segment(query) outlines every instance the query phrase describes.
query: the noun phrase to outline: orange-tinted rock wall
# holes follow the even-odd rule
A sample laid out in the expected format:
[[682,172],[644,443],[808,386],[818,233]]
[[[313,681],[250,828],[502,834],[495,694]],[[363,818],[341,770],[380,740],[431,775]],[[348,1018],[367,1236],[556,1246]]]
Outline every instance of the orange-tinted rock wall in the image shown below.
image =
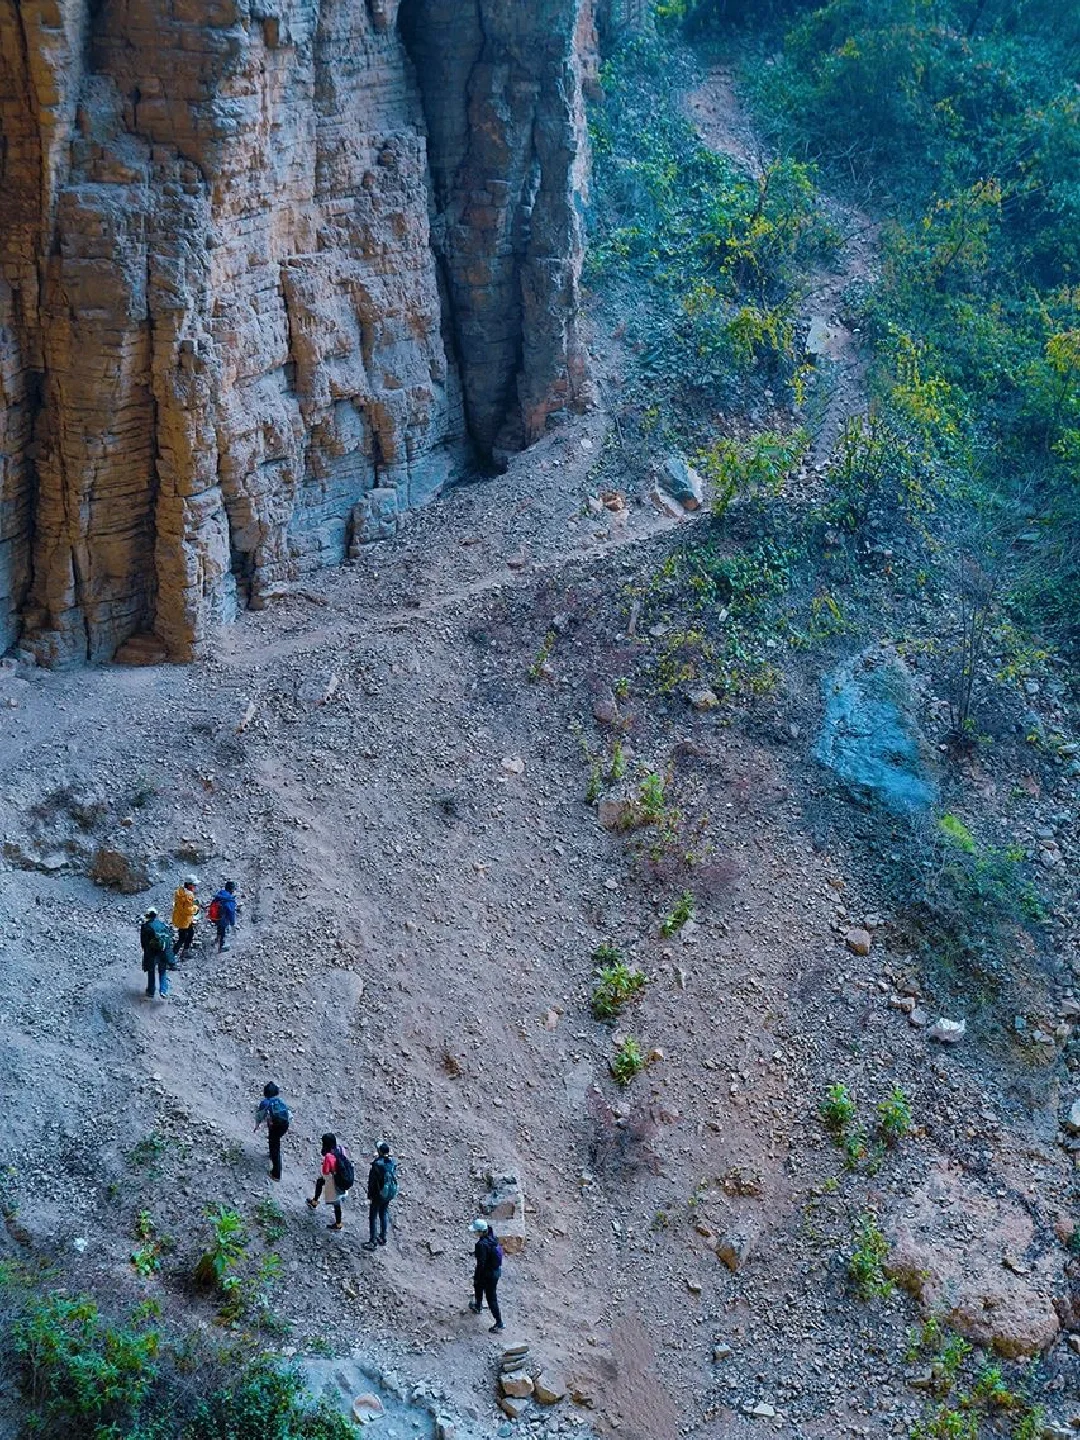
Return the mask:
[[584,358],[576,326],[584,147],[578,51],[590,28],[580,0],[492,0],[410,4],[400,23],[395,0],[0,0],[0,650],[20,637],[49,664],[108,659],[129,636],[153,637],[170,659],[190,659],[240,606],[263,604],[309,570],[341,560],[354,545],[392,533],[396,516],[423,503],[476,459],[483,462],[539,433],[548,414],[585,396]]

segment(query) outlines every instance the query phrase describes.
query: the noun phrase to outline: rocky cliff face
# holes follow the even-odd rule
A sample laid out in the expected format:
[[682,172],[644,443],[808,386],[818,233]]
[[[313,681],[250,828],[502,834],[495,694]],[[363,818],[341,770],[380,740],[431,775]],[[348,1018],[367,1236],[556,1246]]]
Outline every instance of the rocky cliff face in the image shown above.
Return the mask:
[[589,0],[403,0],[326,0],[0,0],[0,650],[20,635],[49,664],[108,659],[132,635],[146,654],[190,659],[239,605],[260,606],[306,571],[341,560],[355,544],[392,533],[400,515],[429,498],[475,458],[485,462],[539,434],[549,413],[584,399],[586,367],[576,316],[585,135],[580,103],[582,55],[592,43]]

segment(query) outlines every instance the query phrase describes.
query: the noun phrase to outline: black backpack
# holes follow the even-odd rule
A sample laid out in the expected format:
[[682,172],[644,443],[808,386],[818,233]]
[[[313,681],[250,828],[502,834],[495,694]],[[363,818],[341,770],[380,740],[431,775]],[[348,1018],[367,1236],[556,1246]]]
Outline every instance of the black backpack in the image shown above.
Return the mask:
[[334,1179],[334,1187],[337,1192],[344,1192],[351,1188],[355,1181],[355,1169],[353,1163],[343,1147],[338,1145],[333,1152],[335,1160]]

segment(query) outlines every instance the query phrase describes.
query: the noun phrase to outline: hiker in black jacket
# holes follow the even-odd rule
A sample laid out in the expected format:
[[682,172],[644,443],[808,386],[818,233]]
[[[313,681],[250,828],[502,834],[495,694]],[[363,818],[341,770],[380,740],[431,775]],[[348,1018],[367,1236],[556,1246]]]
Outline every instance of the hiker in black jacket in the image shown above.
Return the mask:
[[140,927],[140,941],[142,952],[142,967],[147,977],[146,996],[153,999],[156,990],[163,999],[169,994],[168,971],[175,968],[176,963],[174,955],[171,929],[158,916],[156,909],[151,908],[146,913]]
[[271,1162],[270,1177],[277,1181],[281,1180],[281,1142],[288,1129],[292,1115],[280,1094],[279,1087],[273,1082],[268,1082],[264,1087],[263,1098],[257,1107],[254,1128],[256,1132],[265,1121],[267,1125],[269,1157]]
[[[382,1140],[377,1147],[377,1154],[370,1167],[367,1185],[367,1192],[369,1204],[369,1240],[361,1247],[373,1252],[379,1246],[387,1245],[388,1206],[397,1193],[396,1163],[391,1157],[389,1144]],[[380,1230],[376,1240],[377,1222]]]
[[474,1278],[474,1301],[468,1306],[473,1313],[480,1314],[485,1298],[495,1323],[490,1328],[492,1332],[501,1332],[504,1328],[498,1303],[497,1289],[501,1273],[503,1252],[490,1225],[481,1218],[472,1222],[471,1230],[479,1237],[474,1248],[475,1263]]

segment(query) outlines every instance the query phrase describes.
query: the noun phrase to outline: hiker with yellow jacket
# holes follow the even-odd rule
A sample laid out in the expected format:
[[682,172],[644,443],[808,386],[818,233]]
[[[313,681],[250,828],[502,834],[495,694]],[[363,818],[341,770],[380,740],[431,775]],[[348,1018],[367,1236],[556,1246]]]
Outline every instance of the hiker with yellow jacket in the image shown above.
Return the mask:
[[175,892],[171,923],[177,932],[175,955],[178,960],[189,955],[194,941],[195,922],[200,912],[196,896],[197,881],[189,876]]

